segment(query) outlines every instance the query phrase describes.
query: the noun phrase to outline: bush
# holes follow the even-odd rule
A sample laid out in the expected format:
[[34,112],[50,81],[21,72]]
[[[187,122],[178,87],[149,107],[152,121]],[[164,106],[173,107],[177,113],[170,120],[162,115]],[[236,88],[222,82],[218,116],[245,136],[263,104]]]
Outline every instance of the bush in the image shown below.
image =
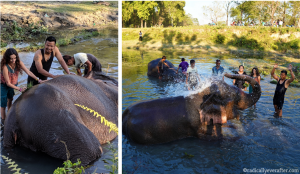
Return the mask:
[[225,40],[225,36],[220,34],[218,34],[215,39],[215,43],[219,44],[223,44]]

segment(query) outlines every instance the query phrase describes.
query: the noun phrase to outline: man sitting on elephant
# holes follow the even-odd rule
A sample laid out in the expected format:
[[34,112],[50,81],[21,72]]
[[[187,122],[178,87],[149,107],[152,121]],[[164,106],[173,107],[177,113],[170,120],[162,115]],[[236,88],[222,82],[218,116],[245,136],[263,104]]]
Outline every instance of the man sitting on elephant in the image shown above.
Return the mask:
[[[54,75],[50,73],[49,73],[54,57],[56,57],[64,70],[65,70],[67,74],[70,74],[69,70],[63,59],[59,50],[56,46],[56,41],[55,37],[51,36],[50,36],[46,38],[45,44],[45,48],[39,50],[35,52],[34,59],[32,64],[30,68],[30,71],[41,80],[45,80],[49,77],[53,78],[58,77],[58,75]],[[38,81],[29,76],[28,77],[27,84],[37,85]]]
[[87,77],[91,71],[100,72],[102,71],[101,67],[101,63],[99,61],[94,55],[87,53],[75,53],[73,57],[68,55],[64,55],[63,58],[67,65],[70,66],[75,65],[77,71],[77,75],[82,76],[82,74],[80,68],[84,66],[85,66],[84,75],[84,77]]
[[161,61],[158,62],[157,66],[159,77],[159,79],[161,79],[164,71],[164,69],[169,68],[169,69],[173,69],[173,70],[175,69],[171,68],[170,67],[166,62],[165,64],[166,56],[163,56],[161,60]]

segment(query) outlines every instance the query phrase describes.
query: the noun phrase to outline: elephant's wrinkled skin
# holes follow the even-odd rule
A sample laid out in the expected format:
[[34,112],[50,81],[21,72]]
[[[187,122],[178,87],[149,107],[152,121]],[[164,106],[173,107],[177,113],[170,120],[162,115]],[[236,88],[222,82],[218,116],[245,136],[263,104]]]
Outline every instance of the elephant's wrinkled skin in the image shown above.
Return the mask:
[[[16,145],[31,149],[33,151],[40,151],[59,159],[67,160],[65,142],[70,155],[70,161],[75,162],[80,158],[82,165],[86,165],[100,157],[102,153],[101,145],[116,138],[117,134],[112,131],[109,133],[110,128],[100,122],[100,118],[96,118],[93,114],[73,104],[79,104],[91,108],[103,116],[109,121],[117,125],[118,121],[117,117],[118,111],[118,97],[116,80],[110,78],[101,73],[90,73],[90,79],[88,79],[74,75],[65,75],[48,81],[42,84],[34,86],[24,93],[16,100],[11,108],[5,121],[4,136],[4,147],[13,147]],[[95,78],[99,77],[99,79],[93,79],[92,76]]]
[[[169,81],[167,80],[183,79],[184,77],[184,76],[181,72],[181,70],[177,72],[179,73],[177,75],[176,72],[177,69],[170,61],[166,60],[165,61],[170,68],[174,68],[173,69],[165,68],[163,73],[162,76],[162,80]],[[152,61],[148,63],[148,70],[147,75],[153,77],[158,78],[159,76],[157,67],[158,63],[161,59],[162,58],[157,58],[159,59],[152,60]]]
[[143,101],[130,106],[123,112],[123,133],[131,141],[142,144],[154,144],[163,143],[192,136],[201,138],[212,139],[217,139],[222,138],[221,129],[222,124],[233,118],[237,117],[237,110],[242,110],[252,106],[252,105],[258,101],[261,95],[261,90],[259,84],[249,76],[239,75],[232,75],[226,74],[227,77],[237,79],[244,79],[252,85],[253,89],[253,93],[249,94],[244,93],[243,91],[234,86],[229,85],[223,81],[214,81],[211,86],[196,94],[185,97],[182,96]]

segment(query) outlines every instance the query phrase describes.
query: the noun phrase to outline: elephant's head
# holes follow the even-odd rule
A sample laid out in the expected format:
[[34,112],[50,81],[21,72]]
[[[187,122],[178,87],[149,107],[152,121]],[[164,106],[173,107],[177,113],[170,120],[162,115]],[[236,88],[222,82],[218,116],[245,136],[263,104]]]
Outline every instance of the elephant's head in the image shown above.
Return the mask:
[[[200,117],[200,124],[201,122],[200,131],[202,134],[205,133],[209,135],[213,135],[217,136],[219,135],[217,127],[225,123],[229,120],[234,118],[238,118],[238,110],[243,110],[250,107],[256,103],[259,99],[261,95],[261,89],[259,84],[254,79],[249,76],[245,75],[235,75],[225,74],[226,77],[233,79],[242,79],[246,81],[251,85],[253,89],[253,93],[249,94],[234,86],[229,85],[223,81],[213,81],[211,86],[205,89],[199,93],[191,97],[191,100],[200,100],[201,103],[198,110]],[[211,129],[215,129],[214,131]]]

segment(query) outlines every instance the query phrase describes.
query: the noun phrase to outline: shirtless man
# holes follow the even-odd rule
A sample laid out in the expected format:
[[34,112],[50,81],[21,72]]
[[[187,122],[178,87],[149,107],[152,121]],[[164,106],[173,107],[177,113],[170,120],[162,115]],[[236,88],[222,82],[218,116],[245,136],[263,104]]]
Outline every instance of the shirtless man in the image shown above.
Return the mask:
[[287,72],[286,70],[282,70],[280,76],[280,78],[273,73],[275,73],[275,69],[278,68],[278,64],[275,64],[271,73],[271,75],[274,79],[278,81],[275,92],[273,100],[273,104],[275,109],[275,112],[279,115],[277,116],[282,116],[282,109],[284,101],[284,96],[287,89],[289,85],[295,78],[295,76],[292,70],[292,65],[290,64],[288,68],[291,74],[291,78],[287,80],[286,78],[287,74]]
[[[46,39],[45,44],[45,48],[39,50],[35,52],[34,59],[32,64],[30,68],[30,71],[41,80],[47,80],[48,77],[53,78],[60,76],[58,75],[54,75],[50,73],[49,73],[54,57],[56,57],[64,70],[65,70],[67,74],[70,74],[68,67],[65,62],[59,50],[56,46],[56,39],[52,36],[50,36]],[[38,79],[33,79],[32,77],[28,76],[27,83],[28,86],[31,82],[33,86],[38,84]]]

